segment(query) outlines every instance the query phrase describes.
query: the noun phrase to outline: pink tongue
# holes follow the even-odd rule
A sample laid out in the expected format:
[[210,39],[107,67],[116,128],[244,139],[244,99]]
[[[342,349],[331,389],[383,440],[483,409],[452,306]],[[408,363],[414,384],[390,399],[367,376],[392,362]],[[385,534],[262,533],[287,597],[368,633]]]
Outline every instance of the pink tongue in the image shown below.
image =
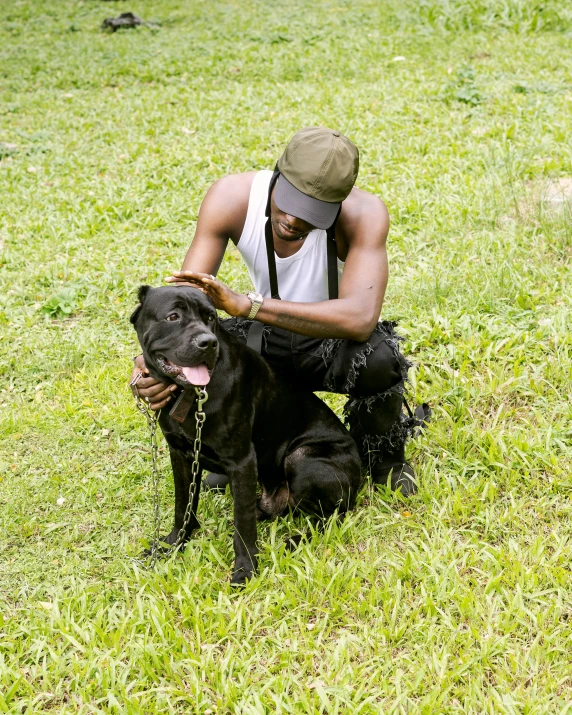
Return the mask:
[[182,373],[191,384],[198,386],[204,386],[208,384],[210,380],[210,376],[205,362],[192,367],[182,367]]

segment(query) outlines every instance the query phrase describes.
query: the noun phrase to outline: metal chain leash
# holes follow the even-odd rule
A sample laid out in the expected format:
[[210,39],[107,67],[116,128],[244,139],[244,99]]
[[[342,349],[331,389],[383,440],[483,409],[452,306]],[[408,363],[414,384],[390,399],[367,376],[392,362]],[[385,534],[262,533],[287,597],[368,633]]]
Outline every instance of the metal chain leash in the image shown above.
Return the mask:
[[186,530],[192,517],[194,500],[199,479],[200,466],[199,461],[202,444],[202,430],[206,417],[203,407],[208,399],[208,395],[205,387],[195,387],[197,398],[197,405],[195,414],[196,426],[196,434],[193,446],[193,461],[191,471],[191,480],[189,488],[189,496],[184,518],[175,543],[168,548],[160,545],[160,507],[159,484],[157,426],[160,411],[153,411],[150,407],[148,401],[141,399],[137,387],[138,381],[143,377],[143,373],[139,372],[130,383],[130,387],[135,388],[136,408],[145,416],[149,430],[152,456],[151,472],[153,485],[154,519],[153,540],[151,544],[149,559],[145,564],[148,569],[154,568],[160,554],[168,557],[181,546],[185,538]]

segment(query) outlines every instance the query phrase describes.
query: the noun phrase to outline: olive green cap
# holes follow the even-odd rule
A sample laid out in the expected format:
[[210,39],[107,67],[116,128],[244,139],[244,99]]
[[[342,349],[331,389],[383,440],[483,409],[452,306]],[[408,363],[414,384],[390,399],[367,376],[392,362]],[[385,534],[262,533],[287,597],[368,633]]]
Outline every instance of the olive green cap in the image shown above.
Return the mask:
[[318,228],[327,229],[332,225],[338,213],[341,203],[349,194],[357,178],[359,167],[359,151],[353,143],[338,131],[322,127],[307,127],[296,133],[287,146],[277,164],[279,174],[273,199],[280,210],[308,222]]

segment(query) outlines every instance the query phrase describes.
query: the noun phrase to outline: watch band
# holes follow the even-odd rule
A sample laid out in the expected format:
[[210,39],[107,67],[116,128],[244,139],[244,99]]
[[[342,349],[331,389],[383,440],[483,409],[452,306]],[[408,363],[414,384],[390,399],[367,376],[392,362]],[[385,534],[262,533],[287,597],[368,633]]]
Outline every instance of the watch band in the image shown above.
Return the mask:
[[262,295],[251,291],[247,295],[252,304],[251,309],[246,319],[252,320],[255,318],[263,302],[263,298]]

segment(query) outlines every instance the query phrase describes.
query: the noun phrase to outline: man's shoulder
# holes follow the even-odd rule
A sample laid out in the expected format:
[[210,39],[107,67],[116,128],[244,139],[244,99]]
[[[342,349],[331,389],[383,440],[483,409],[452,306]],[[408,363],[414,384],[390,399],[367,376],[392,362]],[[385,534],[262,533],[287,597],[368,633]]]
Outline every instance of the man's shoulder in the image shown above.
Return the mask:
[[246,202],[247,205],[253,181],[257,173],[256,171],[249,171],[236,174],[230,174],[220,178],[212,184],[207,193],[207,196],[221,202],[226,205]]
[[257,172],[253,171],[227,175],[214,182],[208,190],[201,207],[200,214],[208,225],[215,226],[218,232],[224,233],[236,242],[240,236],[247,215],[250,192],[254,178]]
[[389,213],[384,202],[377,196],[364,190],[354,187],[344,202],[343,206],[349,210],[352,214],[368,216],[369,217],[373,214],[381,218]]
[[361,189],[354,187],[342,205],[341,223],[346,241],[350,244],[355,240],[370,240],[376,242],[381,240],[384,244],[389,228],[389,214],[385,203],[377,196]]

